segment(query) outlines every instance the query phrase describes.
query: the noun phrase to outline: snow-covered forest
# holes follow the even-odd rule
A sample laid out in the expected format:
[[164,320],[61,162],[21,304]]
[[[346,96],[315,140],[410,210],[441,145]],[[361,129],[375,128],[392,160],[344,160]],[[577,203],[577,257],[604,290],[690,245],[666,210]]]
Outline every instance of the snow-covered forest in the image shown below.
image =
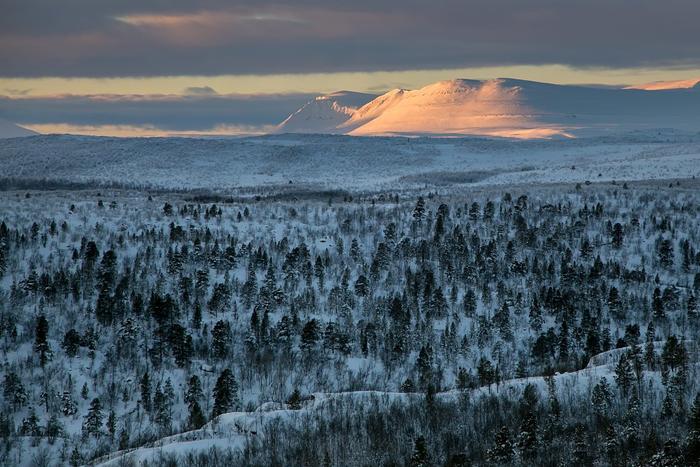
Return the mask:
[[4,191],[0,195],[0,460],[5,465],[347,465],[351,466],[572,465],[697,465],[700,458],[700,305],[700,191],[694,179],[681,182],[588,183],[510,188],[506,186],[393,192],[316,192],[307,197],[225,197],[105,189]]

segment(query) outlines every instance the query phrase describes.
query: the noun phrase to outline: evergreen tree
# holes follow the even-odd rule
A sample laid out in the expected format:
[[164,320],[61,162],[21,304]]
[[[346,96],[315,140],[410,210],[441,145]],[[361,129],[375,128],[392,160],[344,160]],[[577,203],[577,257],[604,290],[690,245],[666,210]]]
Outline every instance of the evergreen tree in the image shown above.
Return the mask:
[[188,381],[188,386],[184,396],[184,402],[188,404],[192,404],[194,402],[199,401],[203,398],[203,394],[202,387],[200,379],[197,375],[192,375]]
[[319,339],[319,330],[318,321],[314,319],[310,319],[304,326],[302,330],[301,339],[301,349],[307,351],[313,349],[316,345]]
[[34,349],[39,355],[39,360],[42,367],[52,358],[52,352],[47,340],[48,334],[48,322],[44,315],[40,315],[37,320],[35,331],[35,336]]
[[188,419],[187,424],[190,430],[195,430],[200,428],[205,425],[207,421],[205,416],[198,401],[194,399],[194,401],[188,404]]
[[299,410],[301,407],[301,394],[297,387],[295,388],[291,395],[289,397],[286,402],[289,409],[294,410]]
[[103,420],[102,406],[98,398],[94,398],[90,403],[90,407],[87,414],[84,418],[83,425],[83,432],[86,437],[90,435],[96,437],[100,437]]
[[74,447],[71,453],[70,459],[70,463],[71,467],[78,467],[82,465],[83,464],[82,460],[82,456],[77,446],[74,446]]
[[126,450],[129,446],[129,435],[126,429],[124,428],[120,430],[118,446],[119,450]]
[[31,407],[28,416],[22,420],[21,428],[20,429],[20,433],[25,436],[38,437],[42,435],[41,429],[39,425],[39,420],[33,407]]
[[674,262],[674,250],[673,243],[668,239],[662,239],[659,244],[658,251],[658,256],[660,264],[665,268],[669,269],[673,266]]
[[108,416],[107,423],[108,432],[110,436],[110,439],[113,440],[116,432],[116,415],[114,411],[115,410],[110,410],[110,412]]
[[654,344],[655,338],[655,329],[652,321],[648,323],[646,334],[645,354],[644,358],[647,366],[647,369],[651,371],[655,369],[656,356]]
[[689,317],[690,318],[696,318],[698,315],[698,309],[697,300],[694,294],[691,292],[688,296],[686,304],[687,313]]
[[216,358],[223,359],[228,355],[231,336],[230,326],[228,322],[219,319],[212,329],[212,353]]
[[503,426],[498,432],[495,437],[495,446],[488,451],[487,456],[489,459],[497,463],[503,464],[507,464],[511,463],[514,453],[509,431],[507,427]]
[[652,302],[652,306],[654,313],[654,317],[660,319],[665,317],[664,303],[661,296],[661,292],[659,288],[660,287],[656,287],[653,293]]
[[142,377],[140,381],[141,403],[143,407],[146,412],[150,412],[151,408],[151,389],[150,380],[148,372],[145,372]]
[[413,213],[413,218],[415,221],[420,223],[422,221],[425,211],[425,201],[422,196],[420,197],[419,197],[414,208]]
[[615,370],[615,380],[622,393],[626,395],[634,379],[634,374],[632,366],[627,355],[623,354],[617,364]]
[[622,247],[624,235],[622,226],[620,223],[616,223],[613,228],[612,240],[612,244],[613,248],[618,249]]
[[413,453],[410,460],[410,467],[428,467],[432,465],[430,459],[425,438],[423,436],[419,436],[414,443],[414,448]]
[[63,426],[60,422],[56,414],[52,414],[47,422],[45,434],[48,439],[50,444],[53,444],[58,437],[63,435],[64,431],[65,431]]
[[612,403],[613,397],[608,384],[607,380],[604,376],[596,385],[593,390],[591,400],[595,414],[602,420],[606,420]]
[[586,438],[586,431],[583,424],[580,423],[576,425],[574,436],[574,441],[573,464],[579,466],[584,466],[591,465],[591,459],[589,447]]
[[3,393],[5,401],[9,404],[16,410],[24,406],[28,399],[25,389],[18,375],[14,371],[10,371],[5,374],[3,385]]
[[481,357],[478,364],[477,371],[479,379],[481,385],[489,385],[496,381],[496,370],[488,359]]
[[528,411],[525,416],[521,424],[519,437],[518,438],[518,446],[521,452],[522,458],[532,461],[537,456],[538,440],[537,433],[538,429],[537,424],[537,419],[532,411]]
[[173,356],[178,367],[184,367],[188,365],[193,353],[193,343],[192,336],[187,333],[184,327],[176,323],[171,326],[169,338],[171,345]]
[[238,387],[233,374],[230,369],[224,369],[218,378],[215,385],[213,393],[214,399],[214,404],[212,414],[212,419],[222,414],[230,411],[236,408],[238,401],[237,395]]
[[158,384],[155,389],[153,399],[154,422],[160,427],[161,432],[167,433],[169,431],[171,423],[170,408],[170,402],[166,396],[161,390],[160,384]]
[[69,329],[64,336],[61,346],[69,357],[75,357],[79,350],[81,342],[81,337],[78,332],[74,329]]

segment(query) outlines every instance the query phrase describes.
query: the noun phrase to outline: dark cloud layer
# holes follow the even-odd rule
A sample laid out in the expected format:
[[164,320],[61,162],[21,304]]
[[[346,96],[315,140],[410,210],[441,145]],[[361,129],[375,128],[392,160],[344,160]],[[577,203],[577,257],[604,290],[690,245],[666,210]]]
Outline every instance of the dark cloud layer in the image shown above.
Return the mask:
[[700,66],[699,2],[695,0],[527,0],[376,0],[338,1],[304,0],[291,2],[203,0],[198,1],[122,0],[5,0],[0,22],[0,77],[59,76],[143,76],[392,70],[554,63],[581,67],[608,66]]
[[150,126],[169,131],[206,131],[221,126],[232,125],[261,126],[278,124],[313,96],[294,94],[288,95],[245,96],[234,95],[197,97],[193,96],[71,96],[15,99],[0,97],[0,118],[14,122],[26,124],[59,124],[99,126],[108,125]]

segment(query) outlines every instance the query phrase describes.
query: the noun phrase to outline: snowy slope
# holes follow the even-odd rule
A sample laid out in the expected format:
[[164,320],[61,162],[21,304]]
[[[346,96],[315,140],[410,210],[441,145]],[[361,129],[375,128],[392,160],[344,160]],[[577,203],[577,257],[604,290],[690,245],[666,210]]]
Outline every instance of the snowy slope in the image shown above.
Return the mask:
[[37,133],[22,127],[14,124],[5,120],[0,119],[0,138],[9,138],[22,137],[36,135]]
[[497,79],[484,81],[457,79],[434,83],[417,90],[393,90],[356,109],[351,106],[342,106],[324,96],[308,104],[280,125],[280,130],[285,132],[350,134],[363,136],[396,135],[427,135],[440,136],[473,135],[518,138],[545,138],[601,135],[626,131],[668,128],[685,131],[697,131],[700,127],[700,88],[690,81],[648,89],[664,89],[664,92],[651,92],[645,89],[625,89],[559,85],[512,79]]
[[[537,108],[526,101],[527,97],[521,86],[511,84],[505,80],[474,81],[470,80],[450,80],[432,84],[418,90],[402,92],[400,99],[396,99],[374,118],[353,129],[350,133],[354,135],[429,134],[461,135],[465,134],[505,136],[539,136],[566,135],[565,128],[556,124],[546,124],[540,120]],[[360,110],[374,106],[373,101]]]
[[625,89],[653,90],[656,90],[687,89],[700,86],[700,78],[695,78],[695,79],[671,81],[658,81],[644,84],[640,85],[630,86]]
[[375,95],[346,91],[340,91],[334,93],[317,97],[307,103],[281,123],[276,129],[276,133],[339,133],[338,127],[343,123],[360,107],[375,98]]
[[[300,410],[291,410],[283,403],[269,403],[270,410],[264,405],[253,412],[233,412],[224,414],[200,429],[164,438],[141,448],[116,452],[95,461],[95,465],[109,467],[132,463],[156,462],[164,455],[184,455],[207,451],[213,447],[241,453],[248,444],[265,443],[265,427],[275,423],[288,423],[298,426],[309,422],[303,417],[308,414],[327,412],[331,406],[334,411],[349,407],[373,407],[385,410],[395,404],[406,405],[424,400],[424,393],[406,393],[383,391],[356,391],[335,393],[314,393],[311,400],[305,402]],[[590,399],[592,387],[603,378],[614,382],[614,365],[601,359],[601,363],[593,363],[581,370],[555,374],[552,378],[560,401],[570,401],[576,399]],[[512,397],[522,393],[524,387],[529,384],[533,385],[542,397],[547,392],[547,383],[543,376],[516,378],[466,391],[452,390],[436,393],[435,398],[445,403],[455,403],[466,396],[473,404],[476,400],[497,395]],[[644,376],[650,390],[661,390],[660,372],[644,371]],[[691,361],[697,361],[694,355]]]

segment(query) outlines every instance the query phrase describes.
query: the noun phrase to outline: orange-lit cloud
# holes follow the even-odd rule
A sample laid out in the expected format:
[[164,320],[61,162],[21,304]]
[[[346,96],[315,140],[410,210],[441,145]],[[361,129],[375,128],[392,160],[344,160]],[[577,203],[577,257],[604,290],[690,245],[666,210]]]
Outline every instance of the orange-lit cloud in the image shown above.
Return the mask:
[[140,126],[130,125],[76,125],[60,124],[41,124],[25,125],[25,127],[42,134],[67,134],[91,136],[136,137],[161,137],[170,136],[193,137],[220,136],[244,136],[264,134],[273,130],[275,126],[269,125],[258,126],[244,125],[220,125],[206,131],[179,131],[165,130],[149,125]]

